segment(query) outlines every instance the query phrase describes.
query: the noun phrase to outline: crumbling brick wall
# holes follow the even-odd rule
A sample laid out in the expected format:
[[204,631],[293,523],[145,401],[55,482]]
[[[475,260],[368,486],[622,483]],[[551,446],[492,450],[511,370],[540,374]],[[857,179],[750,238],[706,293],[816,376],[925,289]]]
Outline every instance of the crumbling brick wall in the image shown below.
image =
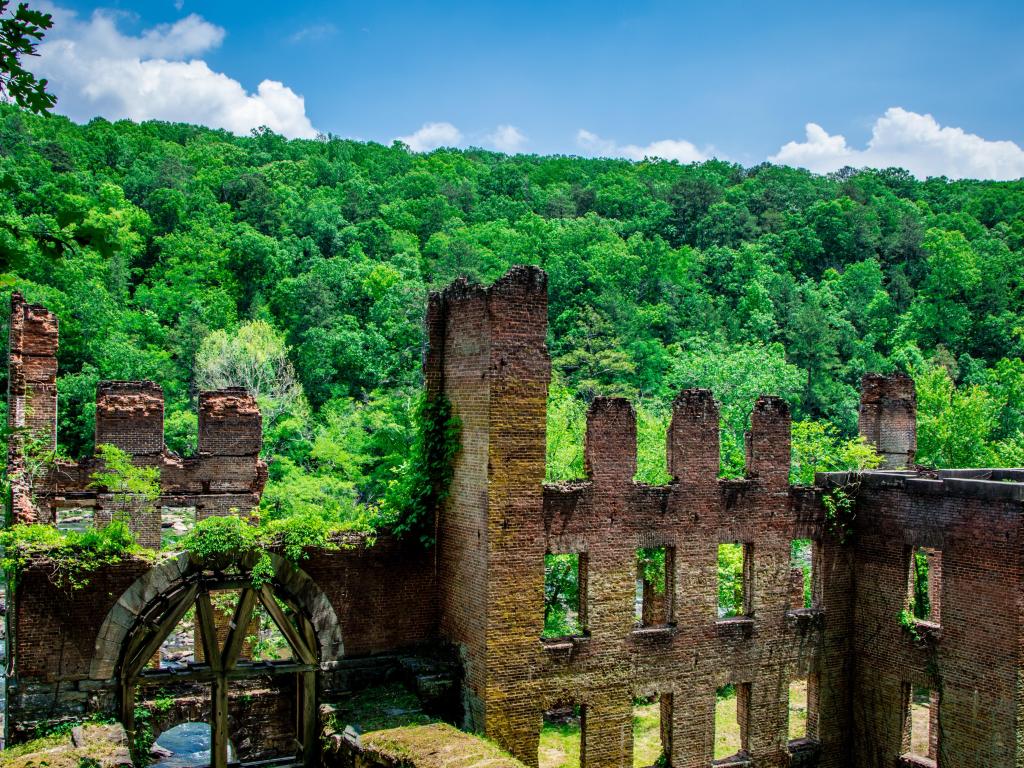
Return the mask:
[[[707,768],[712,762],[715,690],[736,683],[745,751],[733,765],[886,768],[909,765],[966,768],[1024,764],[1024,696],[1020,691],[1022,613],[1018,605],[1024,574],[1024,470],[909,471],[917,442],[914,383],[904,376],[866,376],[862,395],[859,430],[888,461],[879,472],[820,474],[814,487],[790,486],[790,413],[784,401],[767,395],[753,402],[744,478],[719,479],[719,408],[709,390],[684,390],[675,401],[665,447],[671,482],[663,487],[636,483],[636,415],[627,400],[598,398],[590,406],[584,447],[586,479],[544,486],[546,406],[550,367],[546,347],[546,278],[540,269],[516,268],[488,289],[460,281],[429,299],[424,367],[428,397],[448,397],[461,423],[461,445],[448,498],[438,513],[436,549],[389,539],[311,553],[302,566],[326,596],[342,626],[346,656],[371,658],[437,641],[452,641],[462,653],[466,725],[486,733],[528,765],[536,765],[542,712],[572,702],[584,709],[583,764],[588,768],[631,767],[633,698],[660,694],[670,763],[675,768]],[[194,503],[209,515],[257,501],[265,476],[258,452],[259,415],[253,403],[237,390],[204,395],[200,403],[200,446],[196,457],[178,458],[162,448],[162,400],[153,384],[130,383],[101,387],[97,430],[131,450],[136,462],[161,466],[163,502]],[[13,722],[27,722],[113,701],[112,682],[82,678],[105,609],[145,566],[129,563],[101,570],[90,588],[72,597],[55,595],[42,571],[27,573],[15,612]],[[584,628],[578,636],[542,641],[546,553],[581,554]],[[722,620],[717,613],[717,548],[722,543],[744,544],[746,592],[743,615]],[[644,622],[635,619],[639,547],[667,547],[666,593]],[[102,495],[84,491],[93,464],[61,464],[45,480],[42,510],[82,499],[104,505]],[[934,690],[932,757],[908,757],[908,690],[916,684]],[[930,581],[939,622],[905,622],[913,547],[929,547]],[[810,739],[787,743],[787,696],[792,679],[809,679]],[[813,541],[812,607],[805,609],[789,555],[794,538]],[[45,340],[33,349],[55,349],[57,327],[36,308],[29,310]],[[327,659],[323,684],[344,686],[362,671],[329,670],[338,659]],[[54,656],[49,638],[60,638],[61,653]]]
[[108,523],[115,511],[125,513],[142,546],[159,548],[162,507],[195,507],[197,521],[213,515],[248,514],[258,503],[267,478],[266,466],[259,456],[262,444],[262,419],[255,399],[240,387],[199,393],[198,450],[194,456],[180,457],[166,449],[164,438],[164,400],[161,386],[151,381],[103,381],[96,392],[95,445],[111,444],[131,455],[135,464],[160,469],[160,495],[152,510],[122,509],[126,504],[105,490],[93,487],[91,475],[102,467],[94,456],[77,462],[42,460],[56,448],[57,406],[56,388],[58,331],[57,318],[43,307],[27,304],[17,292],[12,297],[9,366],[9,426],[14,436],[9,445],[9,464],[12,481],[12,510],[15,521],[56,523],[58,509],[69,508],[91,511],[98,525]]
[[[939,766],[1019,765],[1024,758],[1019,741],[1022,731],[1020,681],[1022,624],[1019,603],[1024,581],[1024,529],[1024,472],[975,470],[932,475],[869,473],[860,478],[856,493],[854,601],[856,628],[852,650],[854,678],[852,705],[857,767],[893,766],[893,756],[907,751],[908,693],[913,685],[937,692],[938,710],[932,712]],[[911,553],[916,546],[934,549],[929,576],[934,621],[918,622],[913,628],[900,622],[900,613],[909,610],[911,586]],[[843,487],[851,478],[840,473],[821,476],[819,482],[829,488]]]
[[858,422],[860,435],[876,448],[883,457],[882,467],[888,469],[903,469],[913,464],[916,451],[916,392],[913,380],[905,374],[882,375],[878,374],[866,374],[862,379]]
[[[511,666],[522,658],[505,650],[526,628],[535,637],[540,630],[530,606],[541,597],[543,582],[521,568],[522,552],[536,548],[530,530],[522,524],[541,506],[545,458],[546,401],[550,365],[545,344],[547,306],[546,275],[534,266],[515,269],[487,289],[461,281],[430,297],[427,315],[428,347],[424,363],[428,395],[446,394],[461,424],[461,442],[448,501],[438,520],[438,567],[441,633],[464,648],[464,684],[467,725],[492,733],[506,733],[502,713],[491,720],[488,713],[498,711],[491,701],[504,695],[504,687],[529,671]],[[494,653],[502,663],[491,662]]]
[[8,474],[11,480],[11,518],[19,523],[33,520],[33,493],[37,474],[33,458],[53,451],[56,446],[57,393],[56,387],[58,334],[57,317],[41,306],[27,304],[20,293],[14,292],[11,298],[8,369],[8,425],[10,432],[8,448]]
[[[549,377],[548,363],[540,340],[546,332],[537,270],[515,269],[490,290],[458,284],[433,300],[428,316],[427,382],[450,398],[465,427],[452,493],[439,519],[441,632],[462,647],[467,667],[468,725],[482,729],[525,763],[536,764],[541,712],[557,704],[574,703],[584,708],[583,762],[588,768],[631,765],[631,703],[635,695],[670,694],[670,765],[680,768],[711,765],[715,691],[722,683],[739,683],[746,753],[739,762],[752,765],[891,766],[908,764],[903,698],[908,676],[925,679],[921,659],[904,648],[899,609],[907,593],[907,542],[919,534],[934,547],[948,538],[997,544],[993,553],[940,559],[942,612],[971,615],[952,639],[941,629],[939,664],[947,663],[944,680],[962,682],[933,713],[940,766],[1016,765],[1021,699],[1013,690],[1021,630],[1014,607],[1021,549],[1012,520],[1019,520],[1020,476],[1007,476],[1001,499],[961,487],[977,479],[930,481],[909,475],[933,490],[915,502],[924,526],[905,516],[906,502],[866,493],[856,501],[857,529],[851,532],[823,505],[820,489],[790,487],[790,419],[784,401],[764,396],[753,405],[744,479],[719,480],[718,409],[709,391],[683,391],[675,403],[667,448],[672,483],[662,488],[636,484],[636,425],[626,401],[597,399],[590,408],[585,446],[586,481],[544,487],[541,499],[532,493],[544,469],[539,460],[544,413],[534,406]],[[916,446],[916,397],[909,377],[865,376],[860,415],[860,432],[883,453],[885,471],[864,474],[865,486],[888,483],[893,471],[912,463]],[[544,553],[581,554],[584,634],[555,642],[542,642]],[[672,550],[668,626],[635,627],[636,548],[664,545]],[[716,548],[722,542],[743,542],[750,557],[748,616],[720,621],[716,614]],[[811,739],[787,745],[787,699],[790,680],[809,678]],[[814,607],[801,608],[789,556],[793,539],[812,539],[815,556]],[[946,714],[967,706],[970,677],[988,680],[1006,704],[950,722]],[[986,653],[984,607],[1000,609],[999,639]],[[539,348],[532,356],[515,342],[532,339]],[[496,300],[491,291],[518,297],[510,306]],[[951,583],[961,592],[951,600]]]

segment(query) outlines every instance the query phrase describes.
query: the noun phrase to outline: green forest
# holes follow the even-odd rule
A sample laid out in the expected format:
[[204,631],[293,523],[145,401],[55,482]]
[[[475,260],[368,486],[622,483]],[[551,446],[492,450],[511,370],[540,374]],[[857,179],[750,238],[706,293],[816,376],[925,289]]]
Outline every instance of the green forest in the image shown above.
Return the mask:
[[427,292],[463,275],[485,284],[520,262],[541,265],[549,275],[553,383],[549,408],[548,480],[580,477],[586,403],[598,395],[627,395],[638,407],[641,482],[665,481],[664,438],[672,398],[681,387],[710,386],[722,404],[722,473],[742,474],[742,438],[755,397],[762,392],[784,396],[794,413],[794,481],[811,482],[815,470],[871,466],[874,453],[855,439],[859,379],[865,371],[908,371],[917,381],[920,410],[918,462],[938,466],[1024,465],[1024,182],[918,180],[902,170],[843,170],[827,176],[766,164],[748,168],[718,160],[697,164],[501,154],[477,149],[413,153],[407,148],[337,139],[287,140],[264,129],[245,137],[185,124],[93,121],[85,125],[2,106],[0,115],[0,300],[17,290],[60,316],[59,441],[70,457],[91,453],[95,388],[100,379],[154,379],[165,391],[167,445],[187,455],[196,442],[197,391],[234,383],[255,391],[263,411],[270,478],[261,510],[267,519],[314,513],[329,521],[370,520],[411,459],[421,383],[422,320]]

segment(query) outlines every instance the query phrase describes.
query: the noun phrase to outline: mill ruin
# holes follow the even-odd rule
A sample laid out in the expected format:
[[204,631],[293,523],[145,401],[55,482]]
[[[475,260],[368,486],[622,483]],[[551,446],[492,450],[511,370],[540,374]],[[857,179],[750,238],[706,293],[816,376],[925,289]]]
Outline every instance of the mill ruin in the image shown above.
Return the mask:
[[[30,563],[13,586],[8,609],[7,730],[11,742],[29,738],[37,727],[98,713],[123,720],[130,731],[138,704],[172,692],[175,701],[147,725],[157,732],[196,718],[213,723],[213,765],[227,765],[229,738],[242,762],[350,765],[344,754],[360,749],[358,733],[335,739],[341,750],[324,749],[320,709],[382,679],[405,679],[437,716],[491,739],[528,767],[538,764],[538,737],[545,711],[571,705],[581,713],[581,767],[633,768],[632,707],[637,696],[659,701],[664,763],[673,768],[819,766],[823,768],[990,768],[1024,766],[1024,470],[914,468],[916,394],[907,376],[864,376],[859,431],[885,458],[877,471],[819,474],[813,487],[790,485],[790,413],[785,401],[765,394],[753,404],[743,479],[719,479],[719,412],[712,391],[685,390],[675,399],[666,444],[669,485],[637,484],[637,416],[624,398],[596,398],[588,410],[583,481],[544,484],[548,387],[546,274],[536,267],[516,267],[488,288],[459,281],[428,298],[423,375],[428,396],[447,396],[462,426],[453,480],[436,522],[436,543],[346,534],[340,549],[311,551],[298,569],[274,554],[272,580],[258,591],[228,566],[196,562],[187,553],[104,565],[81,590],[59,589],[47,577],[47,562]],[[201,393],[197,454],[179,457],[164,446],[162,392],[153,382],[104,382],[96,396],[96,442],[117,445],[139,465],[160,467],[161,492],[153,510],[130,516],[141,544],[158,548],[163,515],[187,509],[186,519],[247,513],[257,506],[267,474],[260,457],[261,419],[254,399],[240,389]],[[111,519],[112,495],[88,482],[97,459],[56,463],[41,473],[26,466],[26,439],[56,446],[58,317],[14,294],[9,331],[10,518],[59,525],[64,517],[88,514],[98,526]],[[579,567],[578,631],[551,639],[544,635],[545,557],[573,555]],[[280,626],[291,650],[288,659],[256,662],[246,657],[246,631],[255,607]],[[718,546],[739,545],[743,555],[741,613],[718,615]],[[714,760],[716,689],[734,686],[741,745],[728,759]],[[191,663],[170,667],[160,663],[160,644],[188,610],[197,617],[197,651]],[[664,552],[664,591],[638,588],[637,552],[641,547]],[[928,559],[929,617],[908,617],[917,553]],[[799,680],[807,691],[807,733],[792,740],[786,726],[791,685]],[[809,598],[790,562],[793,541],[811,540]],[[912,699],[923,694],[929,705],[923,745],[912,744]],[[236,592],[234,614],[218,613],[216,595]]]

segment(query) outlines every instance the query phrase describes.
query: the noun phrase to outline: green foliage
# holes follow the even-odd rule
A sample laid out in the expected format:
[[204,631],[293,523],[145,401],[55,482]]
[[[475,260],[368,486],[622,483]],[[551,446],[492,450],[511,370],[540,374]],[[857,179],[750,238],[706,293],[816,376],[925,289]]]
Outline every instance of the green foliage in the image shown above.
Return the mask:
[[921,641],[922,637],[917,625],[918,620],[915,616],[913,610],[909,609],[902,609],[898,615],[898,622],[902,629],[908,633],[915,642]]
[[664,594],[666,586],[666,564],[667,552],[665,547],[646,547],[637,549],[637,560],[638,572],[646,583],[651,584],[656,594]]
[[854,531],[853,527],[856,516],[855,503],[859,486],[855,483],[842,488],[836,488],[824,493],[822,497],[822,503],[824,507],[826,528],[843,544],[848,543],[852,538]]
[[919,548],[915,548],[912,554],[911,566],[913,570],[912,576],[913,580],[913,590],[911,596],[910,609],[915,619],[926,620],[931,620],[931,604],[929,590],[929,564],[927,554]]
[[584,631],[580,615],[580,556],[576,554],[546,554],[545,559],[544,613],[544,626],[542,637],[555,638],[579,635]]
[[812,549],[813,545],[811,539],[794,539],[791,544],[790,567],[801,571],[803,582],[803,602],[801,607],[810,609],[813,605],[812,582],[811,578],[812,572]]
[[220,568],[234,567],[241,559],[252,558],[250,577],[254,587],[259,588],[273,579],[274,571],[268,552],[276,551],[295,567],[308,558],[310,549],[337,550],[340,546],[335,535],[354,528],[363,530],[363,526],[329,521],[320,515],[304,514],[257,524],[236,515],[214,516],[200,521],[176,545],[198,560]]
[[726,543],[718,545],[717,554],[717,566],[718,618],[727,618],[745,615],[744,572],[745,546],[740,543]]
[[861,471],[878,467],[882,461],[881,455],[862,438],[852,439],[842,438],[834,426],[826,422],[797,421],[792,424],[792,445],[791,482],[810,485],[814,483],[814,475],[819,472],[842,471]]
[[416,431],[408,460],[398,471],[398,477],[389,485],[382,504],[382,520],[397,536],[414,535],[429,547],[434,541],[437,510],[447,496],[454,471],[454,462],[459,446],[460,420],[453,414],[450,402],[443,396],[423,396],[418,402],[415,415]]
[[585,478],[584,457],[583,451],[586,426],[586,407],[583,401],[577,397],[561,382],[556,379],[551,384],[547,411],[546,482],[561,482]]
[[948,369],[938,365],[925,365],[915,370],[919,406],[917,462],[936,467],[977,467],[1020,466],[1024,457],[1024,429],[1020,416],[1024,403],[1024,364],[1019,360],[1003,360],[992,370],[983,370],[974,374],[963,386],[957,387]]
[[9,580],[14,584],[19,573],[32,562],[44,567],[48,580],[60,589],[77,590],[87,586],[91,573],[104,566],[117,563],[129,558],[151,556],[148,551],[139,547],[125,521],[116,520],[102,528],[90,528],[83,531],[60,531],[48,524],[17,524],[0,531],[0,548],[3,552],[2,567]]
[[9,10],[10,0],[0,0],[0,94],[10,99],[19,106],[36,113],[45,113],[56,104],[56,97],[46,91],[47,79],[38,79],[24,67],[23,57],[37,55],[36,50],[46,31],[53,27],[51,14],[29,8],[27,3],[20,2],[13,12]]
[[141,515],[153,512],[153,504],[160,495],[160,470],[156,467],[134,465],[129,454],[113,445],[103,444],[96,447],[96,453],[102,464],[101,468],[90,475],[90,487],[112,494],[113,503],[112,518],[127,523]]
[[553,378],[548,435],[549,481],[581,477],[583,413],[596,395],[629,395],[638,408],[638,482],[665,482],[663,434],[671,401],[681,386],[710,386],[722,403],[722,473],[732,478],[743,473],[743,438],[757,394],[775,393],[790,403],[796,423],[831,424],[835,432],[797,436],[798,474],[806,481],[822,455],[826,467],[859,465],[864,457],[837,459],[856,435],[857,384],[865,371],[912,371],[921,384],[919,458],[928,464],[1024,464],[1024,291],[1024,182],[918,181],[905,172],[865,170],[826,176],[764,164],[750,169],[719,161],[688,165],[440,150],[426,154],[346,140],[286,141],[270,132],[244,137],[184,124],[92,121],[85,125],[0,104],[0,301],[16,289],[61,317],[58,441],[76,458],[93,454],[95,384],[101,379],[155,379],[165,390],[168,445],[183,454],[196,450],[195,393],[200,386],[239,384],[255,392],[264,411],[269,474],[262,513],[268,520],[317,513],[330,523],[364,525],[391,519],[429,538],[440,489],[414,484],[427,454],[417,414],[425,296],[460,275],[489,282],[515,263],[538,263],[549,275],[549,341]]
[[147,766],[151,761],[150,754],[155,738],[152,723],[152,717],[153,713],[148,707],[136,705],[133,712],[134,728],[132,735],[131,749],[134,765]]

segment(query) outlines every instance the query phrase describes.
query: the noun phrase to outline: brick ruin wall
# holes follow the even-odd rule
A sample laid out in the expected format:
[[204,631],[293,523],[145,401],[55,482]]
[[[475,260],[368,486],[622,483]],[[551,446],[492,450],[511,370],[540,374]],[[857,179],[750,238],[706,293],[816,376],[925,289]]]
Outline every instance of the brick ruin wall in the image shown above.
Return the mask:
[[[118,599],[154,567],[147,559],[134,559],[93,570],[84,589],[73,591],[53,585],[46,562],[28,569],[20,577],[8,616],[10,667],[13,673],[7,680],[7,701],[11,740],[18,741],[33,733],[37,725],[79,719],[90,714],[117,715],[117,679],[93,676],[92,663],[103,640],[100,630]],[[351,683],[374,684],[376,678],[393,674],[394,653],[414,653],[437,642],[437,606],[432,554],[385,536],[368,545],[362,540],[345,539],[338,550],[312,550],[302,568],[328,599],[342,629],[345,659],[321,659],[321,685],[325,699],[351,689]],[[372,666],[361,659],[387,657]]]
[[[467,725],[484,731],[527,764],[536,765],[542,712],[570,702],[583,707],[582,763],[589,768],[632,765],[632,700],[657,693],[670,695],[669,763],[676,768],[712,765],[715,689],[727,682],[742,685],[745,752],[731,765],[929,766],[928,758],[908,755],[908,675],[942,688],[933,715],[939,764],[947,766],[1024,765],[1019,712],[1024,700],[1012,683],[1019,677],[1022,473],[930,481],[908,471],[916,449],[916,402],[912,380],[902,375],[864,377],[859,430],[884,455],[883,469],[863,474],[852,530],[839,535],[827,522],[821,489],[790,486],[790,417],[785,402],[764,396],[753,406],[744,479],[719,480],[718,407],[709,391],[684,391],[675,402],[666,448],[672,483],[661,488],[636,484],[636,422],[629,402],[597,398],[590,407],[585,444],[586,481],[543,486],[546,388],[550,373],[545,349],[546,293],[542,271],[518,267],[489,289],[457,283],[430,300],[426,378],[434,391],[446,393],[464,427],[452,491],[439,520],[441,632],[462,648],[466,667]],[[548,553],[580,554],[584,634],[556,642],[542,642],[544,557]],[[900,614],[909,605],[910,542],[919,536],[943,550],[934,587],[944,615],[942,628],[901,626]],[[668,609],[671,619],[662,626],[636,626],[637,547],[664,546],[672,552]],[[730,542],[744,543],[750,562],[747,617],[719,620],[717,614],[717,545]],[[805,677],[812,681],[810,739],[787,744],[787,706],[789,681]],[[811,539],[814,553],[813,607],[805,610],[796,599],[790,549],[793,539]],[[938,653],[923,654],[914,635],[925,638]],[[888,497],[875,494],[875,484],[895,484]]]
[[[90,512],[98,525],[108,523],[115,511],[125,512],[142,546],[159,548],[163,508],[194,508],[196,521],[213,515],[248,514],[258,503],[267,478],[266,464],[258,457],[262,444],[262,419],[255,399],[240,387],[204,392],[199,395],[197,453],[183,458],[166,449],[164,438],[164,400],[160,385],[149,381],[104,381],[99,384],[96,397],[95,445],[110,444],[130,454],[135,465],[155,467],[160,470],[160,494],[152,511],[124,510],[113,494],[92,487],[91,475],[103,466],[95,456],[73,462],[58,460],[37,471],[13,471],[12,518],[20,522],[56,523],[59,509]],[[9,428],[16,437],[9,442],[9,466],[24,469],[26,440],[32,439],[40,451],[56,449],[58,319],[43,307],[26,304],[19,293],[12,294],[9,369]]]
[[[597,398],[590,407],[584,448],[587,479],[572,483],[544,485],[548,361],[546,276],[536,268],[516,268],[488,289],[457,282],[428,302],[424,371],[428,395],[448,397],[461,422],[461,446],[448,499],[439,515],[435,550],[382,537],[375,546],[314,553],[302,568],[327,595],[342,627],[345,659],[325,659],[324,686],[339,692],[373,668],[373,659],[438,641],[453,643],[461,651],[465,724],[491,737],[528,765],[536,765],[542,712],[558,704],[580,704],[585,714],[582,764],[588,768],[632,766],[632,706],[635,696],[663,695],[670,764],[676,768],[712,765],[715,689],[728,682],[741,686],[745,750],[734,766],[929,766],[937,763],[907,755],[908,691],[915,684],[937,690],[935,759],[945,768],[1024,765],[1021,618],[1023,472],[994,470],[910,471],[916,445],[914,384],[904,377],[865,376],[860,413],[860,432],[886,456],[884,471],[818,476],[815,489],[789,485],[790,415],[785,402],[767,395],[754,403],[743,479],[719,480],[719,407],[708,390],[682,391],[674,403],[665,447],[672,483],[656,487],[636,483],[636,417],[628,401]],[[30,723],[113,706],[113,680],[90,680],[87,664],[108,608],[148,565],[130,563],[104,570],[84,593],[59,596],[40,573],[28,572],[15,605],[12,720]],[[162,399],[154,384],[107,385],[98,395],[97,433],[132,452],[137,462],[162,466],[165,498],[226,512],[220,500],[243,496],[255,504],[265,475],[258,458],[258,418],[239,393],[210,393],[201,404],[200,448],[196,457],[176,458],[162,448]],[[583,633],[577,637],[543,642],[544,560],[547,553],[578,553],[584,566]],[[935,549],[940,621],[903,627],[913,547]],[[749,563],[745,615],[720,620],[717,611],[717,545],[743,543]],[[646,626],[635,619],[638,547],[666,547],[671,553],[666,596]],[[49,390],[15,386],[15,360],[54,354],[57,322],[41,308],[20,308],[39,345],[12,341],[12,400]],[[786,731],[789,682],[803,676],[813,681],[809,740],[789,745]],[[789,557],[793,539],[814,541],[813,607],[802,608]],[[43,498],[71,502],[91,471],[87,462],[61,469],[69,479],[47,476]],[[827,523],[823,495],[849,488],[855,514],[848,532]]]

